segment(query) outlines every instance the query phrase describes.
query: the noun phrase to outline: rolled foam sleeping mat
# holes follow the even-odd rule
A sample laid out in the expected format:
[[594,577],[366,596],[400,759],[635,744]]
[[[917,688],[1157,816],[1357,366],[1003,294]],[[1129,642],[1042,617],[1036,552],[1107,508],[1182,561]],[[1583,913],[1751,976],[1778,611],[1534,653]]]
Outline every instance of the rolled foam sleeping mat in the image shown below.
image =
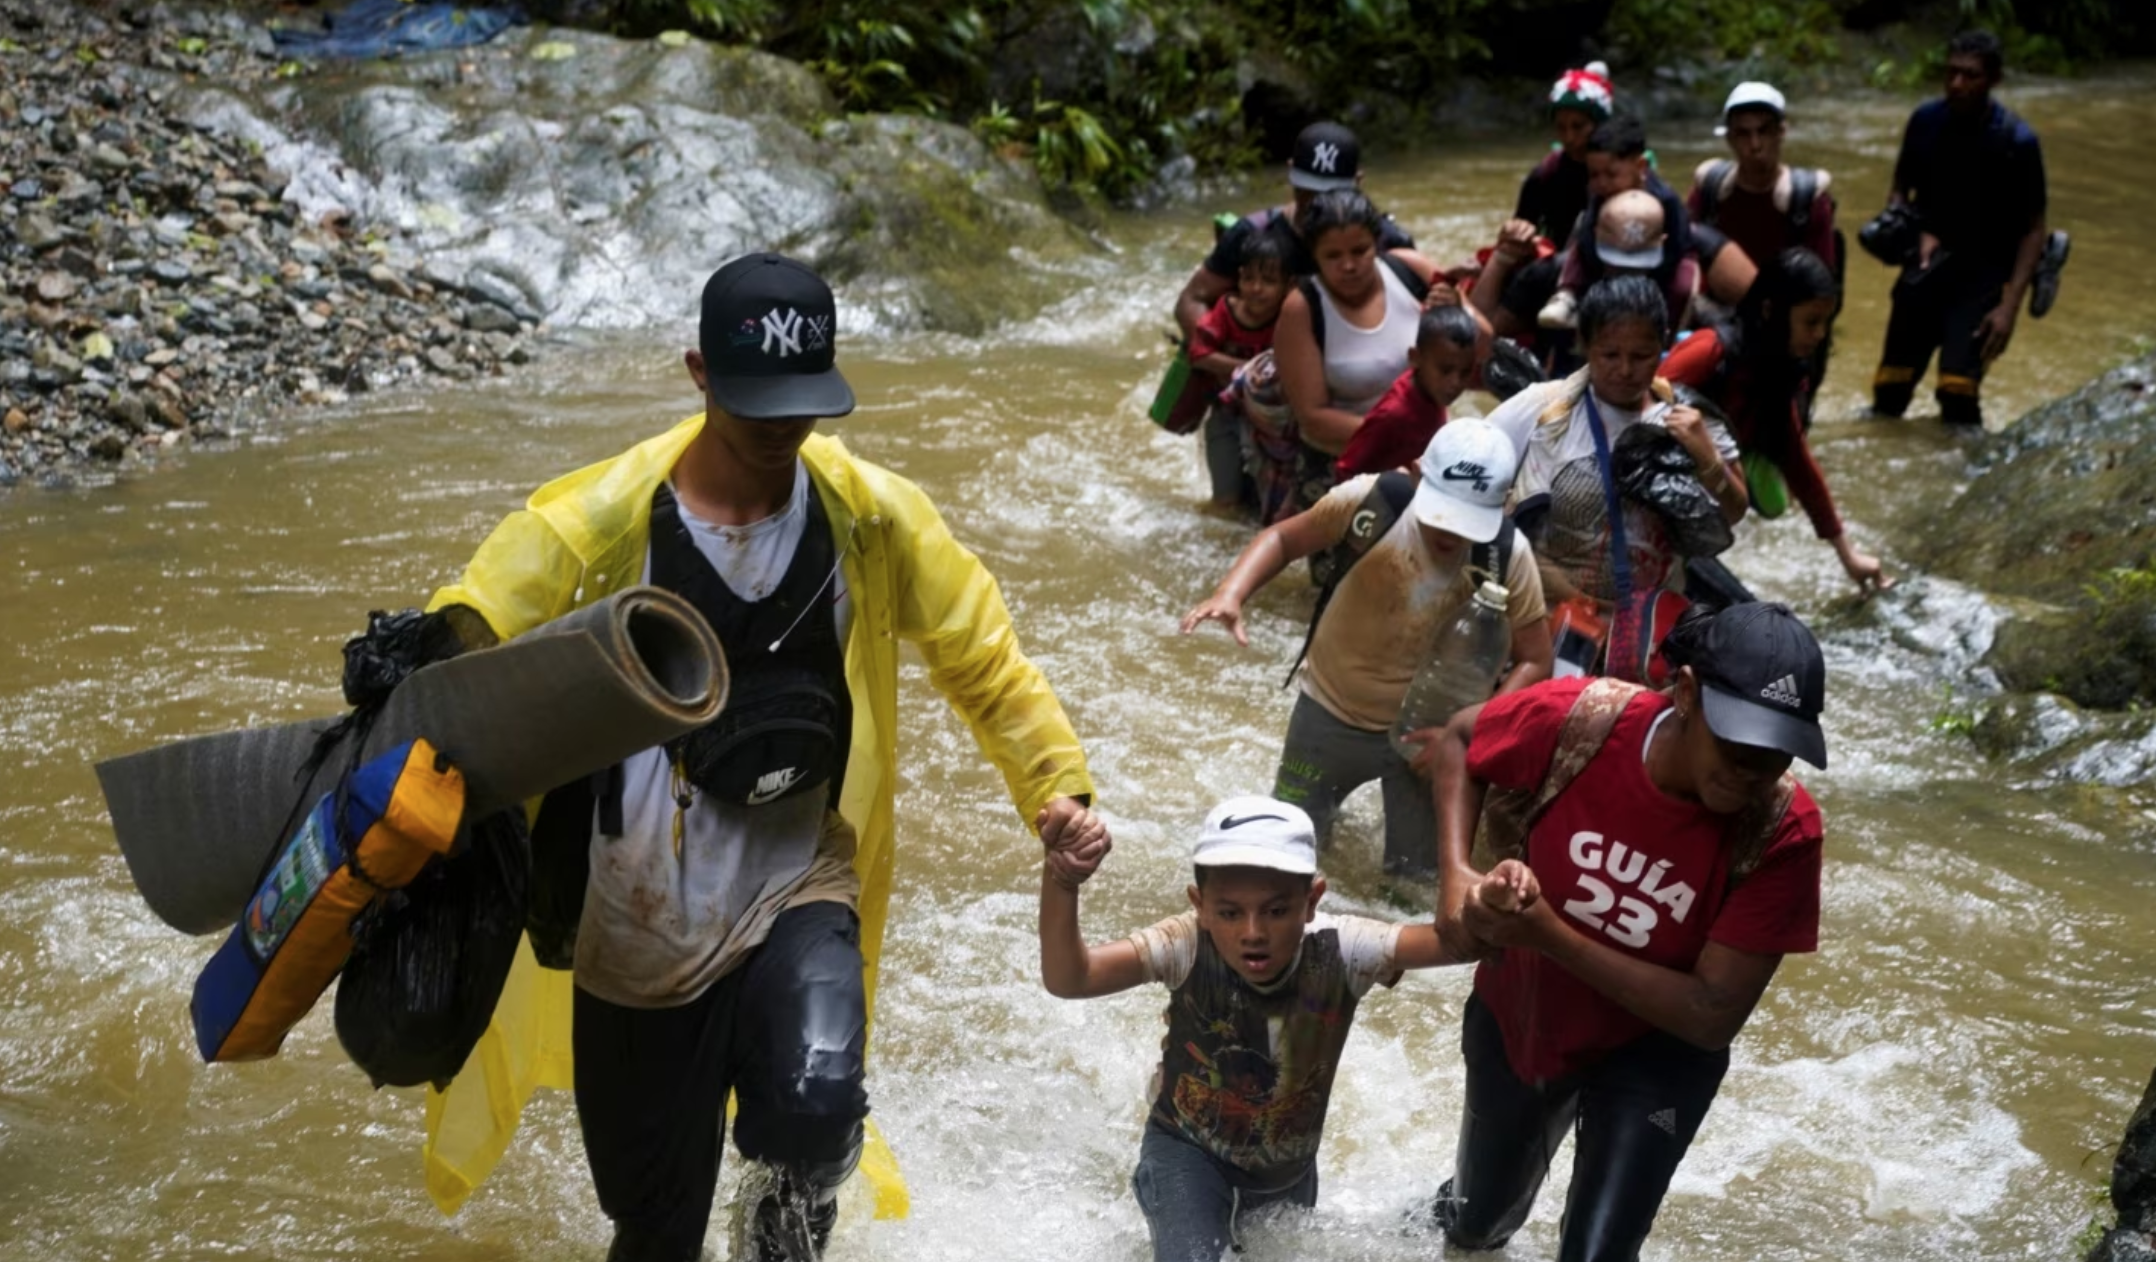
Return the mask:
[[[710,722],[725,705],[729,675],[720,641],[688,601],[661,589],[638,586],[576,611],[511,641],[421,668],[395,689],[366,739],[363,759],[422,736],[449,757],[466,778],[468,818],[477,818],[578,779]],[[230,930],[252,896],[265,864],[295,820],[295,804],[314,802],[350,763],[350,748],[339,747],[304,782],[300,776],[320,733],[336,720],[320,719],[194,738],[100,763],[96,769],[130,875],[154,914],[178,930],[198,934]]]

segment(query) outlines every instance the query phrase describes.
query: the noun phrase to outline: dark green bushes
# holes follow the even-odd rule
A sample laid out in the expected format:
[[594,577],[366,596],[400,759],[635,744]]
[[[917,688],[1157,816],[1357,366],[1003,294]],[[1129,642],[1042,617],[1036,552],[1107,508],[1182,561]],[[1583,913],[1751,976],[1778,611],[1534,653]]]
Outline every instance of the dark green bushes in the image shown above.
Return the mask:
[[[963,122],[1005,152],[1030,157],[1049,183],[1123,196],[1141,186],[1169,158],[1188,154],[1205,170],[1231,169],[1280,152],[1297,126],[1323,114],[1353,116],[1389,104],[1382,117],[1406,117],[1467,72],[1492,69],[1538,77],[1604,52],[1627,75],[1677,59],[1819,65],[1842,57],[1844,31],[1905,21],[1939,33],[1965,23],[1999,28],[2015,69],[2056,72],[2081,59],[2149,48],[2156,31],[2150,0],[801,0],[528,0],[544,16],[646,36],[674,27],[764,48],[816,68],[845,110],[914,112]],[[1880,62],[1872,73],[1885,86],[1904,87],[1936,78],[1936,52]]]

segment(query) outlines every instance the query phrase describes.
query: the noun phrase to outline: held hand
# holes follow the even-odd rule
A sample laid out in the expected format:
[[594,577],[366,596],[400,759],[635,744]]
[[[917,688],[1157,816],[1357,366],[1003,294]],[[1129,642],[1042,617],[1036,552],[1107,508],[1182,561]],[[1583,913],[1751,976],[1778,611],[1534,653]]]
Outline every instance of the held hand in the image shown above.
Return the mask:
[[1206,621],[1219,621],[1240,645],[1247,647],[1249,642],[1242,620],[1241,601],[1217,592],[1196,606],[1183,617],[1180,624],[1181,633],[1189,634]]
[[1987,365],[1999,357],[2007,349],[2016,325],[2019,303],[2002,303],[1990,311],[1979,324],[1973,335],[1979,345],[1982,360]]
[[1445,870],[1440,876],[1438,904],[1435,926],[1446,955],[1455,961],[1464,962],[1479,960],[1491,954],[1491,948],[1472,928],[1467,917],[1475,894],[1484,877],[1470,867]]
[[1047,804],[1035,818],[1045,850],[1050,873],[1062,884],[1073,889],[1096,871],[1113,846],[1106,824],[1098,814],[1069,797],[1059,797]]
[[[1488,887],[1478,887],[1464,909],[1464,920],[1484,948],[1537,949],[1554,926],[1559,929],[1549,904],[1537,897],[1531,902],[1520,902],[1516,893],[1498,892],[1493,896]],[[1492,903],[1514,902],[1515,909],[1507,910]]]
[[1444,307],[1455,307],[1463,305],[1462,296],[1454,283],[1448,278],[1438,278],[1431,283],[1423,303],[1423,311]]
[[1919,270],[1929,269],[1940,244],[1940,238],[1928,232],[1920,233],[1917,258]]
[[1515,858],[1502,861],[1485,876],[1477,892],[1484,905],[1494,910],[1509,913],[1523,912],[1540,899],[1539,881],[1525,863]]
[[1693,459],[1704,475],[1721,465],[1722,458],[1714,443],[1703,416],[1696,408],[1681,404],[1673,407],[1665,414],[1664,423],[1670,433]]

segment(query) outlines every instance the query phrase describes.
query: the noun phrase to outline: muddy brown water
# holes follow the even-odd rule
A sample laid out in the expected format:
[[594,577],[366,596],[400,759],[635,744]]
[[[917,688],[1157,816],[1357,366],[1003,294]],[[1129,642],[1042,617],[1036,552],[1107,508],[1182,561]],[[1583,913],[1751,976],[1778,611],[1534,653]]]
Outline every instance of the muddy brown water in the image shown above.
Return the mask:
[[[541,480],[650,434],[694,406],[679,360],[687,329],[578,341],[506,383],[366,400],[107,487],[0,497],[0,1254],[46,1258],[597,1258],[605,1242],[567,1094],[542,1094],[499,1172],[457,1219],[440,1218],[421,1190],[419,1094],[372,1090],[338,1051],[324,1004],[271,1063],[207,1069],[197,1062],[185,1013],[191,980],[217,942],[169,932],[135,898],[104,821],[91,762],[167,739],[333,710],[339,645],[370,609],[410,605],[452,575],[492,523]],[[1871,609],[1852,609],[1833,558],[1798,515],[1744,527],[1733,568],[1817,619],[1830,644],[1832,772],[1807,775],[1830,828],[1822,951],[1789,961],[1740,1041],[1723,1095],[1679,1176],[1645,1256],[1654,1259],[2066,1257],[2156,1049],[2148,960],[2156,957],[2156,818],[2143,794],[2024,784],[1933,724],[1989,637],[1990,613],[1975,593],[1916,577]],[[864,406],[830,430],[924,485],[1000,577],[1026,643],[1074,713],[1117,830],[1118,849],[1084,907],[1092,937],[1125,933],[1180,905],[1189,832],[1214,799],[1267,786],[1292,696],[1279,688],[1310,594],[1290,577],[1256,600],[1250,650],[1216,633],[1178,638],[1175,617],[1209,588],[1246,533],[1194,510],[1205,489],[1193,442],[1161,436],[1143,419],[1170,297],[1205,243],[1197,211],[1114,223],[1115,257],[1067,275],[1068,299],[984,340],[852,335],[843,359]],[[873,1223],[853,1204],[832,1258],[1140,1258],[1146,1233],[1127,1185],[1160,1028],[1157,993],[1079,1004],[1051,1000],[1035,982],[1034,849],[969,738],[909,667],[900,856],[871,1099],[910,1179],[912,1218]],[[1431,1258],[1439,1247],[1402,1220],[1448,1171],[1462,1088],[1456,1030],[1467,973],[1417,976],[1365,1002],[1332,1109],[1317,1214],[1251,1230],[1249,1258]],[[2010,92],[2046,143],[2055,220],[2077,234],[2059,311],[2022,327],[1988,394],[1994,425],[2083,381],[2156,333],[2156,245],[2145,227],[2156,171],[2138,137],[2154,70]],[[1860,255],[1815,443],[1859,539],[1895,563],[1965,476],[1965,449],[1925,414],[1895,425],[1859,419],[1890,278]],[[1523,134],[1460,141],[1376,165],[1369,187],[1442,258],[1465,253],[1491,232],[1543,140]],[[1863,97],[1800,113],[1788,156],[1832,167],[1851,229],[1880,199],[1908,100]],[[1405,915],[1379,882],[1375,791],[1358,798],[1328,859],[1336,908]],[[1553,1254],[1567,1157],[1511,1255]],[[1683,173],[1715,143],[1703,125],[1657,136],[1668,169]]]

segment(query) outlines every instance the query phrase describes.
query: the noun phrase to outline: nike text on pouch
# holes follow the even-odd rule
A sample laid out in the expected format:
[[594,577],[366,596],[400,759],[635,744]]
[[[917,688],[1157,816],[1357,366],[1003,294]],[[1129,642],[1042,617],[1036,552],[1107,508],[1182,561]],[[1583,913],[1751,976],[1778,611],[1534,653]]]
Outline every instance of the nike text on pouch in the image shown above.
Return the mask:
[[1463,481],[1471,483],[1473,490],[1479,493],[1486,493],[1490,488],[1489,474],[1487,468],[1479,463],[1468,461],[1460,461],[1444,470],[1441,475],[1444,481]]
[[771,801],[782,795],[799,780],[801,773],[797,767],[788,767],[762,775],[746,800],[749,805],[760,805]]
[[1283,816],[1269,815],[1233,816],[1222,817],[1219,826],[1222,831],[1232,830],[1245,824],[1262,820],[1273,820],[1283,822],[1287,822]]

